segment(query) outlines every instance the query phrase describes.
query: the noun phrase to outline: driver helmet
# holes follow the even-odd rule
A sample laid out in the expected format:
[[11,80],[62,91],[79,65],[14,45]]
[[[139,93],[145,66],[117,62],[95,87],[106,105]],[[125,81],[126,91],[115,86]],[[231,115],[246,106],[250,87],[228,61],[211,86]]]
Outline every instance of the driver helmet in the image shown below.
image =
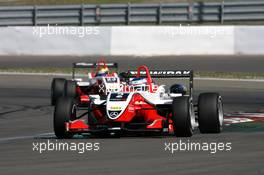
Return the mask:
[[109,73],[109,69],[107,67],[103,67],[99,69],[96,75],[97,77],[100,76],[98,77],[103,77],[107,75]]
[[136,77],[138,78],[134,78],[130,81],[130,85],[134,87],[136,91],[137,90],[144,90],[142,91],[147,90],[146,84],[147,86],[147,79],[146,78]]
[[146,85],[147,83],[147,82],[146,78],[133,78],[130,83],[132,85]]
[[180,84],[175,84],[171,86],[170,89],[170,93],[179,94],[185,95],[187,93],[187,89],[184,85]]

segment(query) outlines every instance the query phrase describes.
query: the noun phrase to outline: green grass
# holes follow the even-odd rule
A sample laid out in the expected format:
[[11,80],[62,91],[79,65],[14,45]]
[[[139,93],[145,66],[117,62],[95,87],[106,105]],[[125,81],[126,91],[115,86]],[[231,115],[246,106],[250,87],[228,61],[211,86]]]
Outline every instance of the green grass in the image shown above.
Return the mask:
[[[211,72],[202,71],[198,72],[194,72],[194,76],[197,77],[214,78],[218,78],[237,79],[264,79],[264,71],[263,73],[245,72]],[[69,68],[49,67],[37,67],[35,68],[0,68],[0,72],[8,72],[15,73],[13,72],[20,73],[56,73],[71,74],[73,69]]]
[[[61,4],[78,4],[82,3],[91,4],[96,4],[115,3],[129,3],[127,2],[134,3],[161,3],[159,2],[165,3],[184,2],[190,2],[190,0],[128,0],[130,1],[124,0],[6,0],[4,1],[0,1],[0,4],[13,5],[42,5]],[[222,0],[192,0],[192,2],[222,2]],[[231,0],[227,0],[225,1],[229,1]]]

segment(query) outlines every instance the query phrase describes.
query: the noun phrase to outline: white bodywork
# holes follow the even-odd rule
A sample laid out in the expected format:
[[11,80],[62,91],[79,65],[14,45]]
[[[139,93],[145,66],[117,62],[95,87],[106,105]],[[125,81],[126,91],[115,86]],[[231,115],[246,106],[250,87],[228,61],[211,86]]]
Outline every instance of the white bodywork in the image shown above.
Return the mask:
[[[162,86],[159,86],[156,92],[152,93],[148,91],[144,91],[126,92],[125,93],[121,91],[119,92],[111,92],[107,95],[107,99],[105,100],[100,100],[100,96],[98,95],[96,96],[92,95],[89,97],[93,99],[93,104],[98,105],[104,104],[105,102],[107,114],[110,119],[117,119],[127,108],[134,94],[140,94],[149,104],[158,105],[172,104],[173,99],[171,98],[174,97],[179,97],[183,95],[181,94],[170,94],[165,92],[165,90],[164,85],[160,85]],[[129,107],[128,110],[130,110]]]

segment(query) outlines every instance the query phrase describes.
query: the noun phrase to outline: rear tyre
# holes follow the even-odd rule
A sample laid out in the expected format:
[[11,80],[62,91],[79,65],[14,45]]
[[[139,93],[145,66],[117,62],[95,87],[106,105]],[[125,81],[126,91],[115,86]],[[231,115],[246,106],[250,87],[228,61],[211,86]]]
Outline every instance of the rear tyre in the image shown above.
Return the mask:
[[77,85],[75,81],[67,80],[69,81],[66,81],[64,89],[65,95],[65,96],[75,98],[77,96],[77,92],[76,91]]
[[198,100],[198,117],[199,129],[201,133],[220,133],[222,129],[223,123],[223,107],[222,100],[221,96],[217,93],[203,93],[199,95]]
[[66,131],[65,122],[70,122],[68,121],[76,119],[76,106],[74,102],[74,99],[67,97],[62,97],[58,99],[55,107],[54,116],[54,130],[55,134],[59,139],[68,138],[72,138],[73,136],[73,134]]
[[64,88],[66,80],[62,78],[55,78],[52,80],[51,87],[51,105],[55,105],[58,98],[64,95]]
[[172,119],[174,131],[174,134],[178,137],[191,137],[193,134],[193,129],[194,129],[192,124],[193,120],[192,118],[194,114],[193,113],[193,106],[191,101],[189,97],[183,96],[182,97],[178,97],[173,99],[172,108]]

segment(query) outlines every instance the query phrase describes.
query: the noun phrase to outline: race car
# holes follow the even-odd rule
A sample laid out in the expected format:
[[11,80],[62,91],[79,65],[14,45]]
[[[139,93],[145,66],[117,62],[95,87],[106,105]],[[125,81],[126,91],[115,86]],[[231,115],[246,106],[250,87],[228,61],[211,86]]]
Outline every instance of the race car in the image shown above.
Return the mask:
[[[217,93],[203,93],[199,95],[197,104],[194,104],[193,93],[193,71],[189,70],[153,70],[149,71],[148,67],[144,66],[140,66],[136,71],[129,71],[118,75],[121,80],[120,87],[117,91],[109,92],[104,99],[99,94],[89,95],[89,105],[85,107],[79,105],[73,98],[67,97],[61,97],[55,107],[54,116],[54,127],[55,135],[59,138],[72,138],[74,134],[90,134],[113,135],[120,136],[127,133],[154,133],[160,135],[174,135],[178,137],[191,137],[195,129],[198,127],[201,133],[220,133],[223,125],[223,106],[221,96]],[[167,93],[164,85],[159,85],[154,82],[152,78],[187,78],[189,81],[189,89],[182,84],[173,84]]]
[[103,87],[111,88],[108,86],[114,87],[119,85],[117,71],[118,67],[118,63],[106,63],[104,59],[100,59],[97,63],[85,63],[81,62],[77,63],[73,63],[72,70],[72,80],[67,80],[63,78],[53,78],[51,85],[51,105],[55,105],[59,97],[65,96],[69,97],[74,98],[81,104],[86,104],[88,101],[88,94],[99,94],[104,95],[102,92],[104,91]]

